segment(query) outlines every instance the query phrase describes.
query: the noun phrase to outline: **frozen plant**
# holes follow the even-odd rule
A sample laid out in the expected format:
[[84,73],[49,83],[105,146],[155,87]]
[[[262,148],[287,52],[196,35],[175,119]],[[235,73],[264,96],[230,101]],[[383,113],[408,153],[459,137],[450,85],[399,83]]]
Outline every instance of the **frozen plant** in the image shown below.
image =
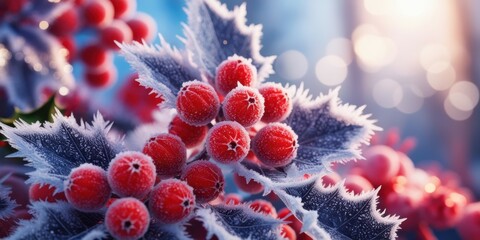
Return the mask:
[[[139,82],[163,99],[160,108],[177,110],[168,132],[152,137],[144,135],[136,138],[140,144],[122,144],[122,139],[113,139],[108,135],[111,125],[98,113],[92,123],[80,123],[72,116],[66,117],[57,112],[52,122],[28,124],[20,121],[13,127],[0,125],[10,144],[19,151],[12,156],[25,158],[35,170],[29,174],[29,182],[49,184],[59,192],[65,192],[67,201],[34,202],[31,207],[33,220],[23,221],[9,239],[98,239],[115,237],[121,239],[293,239],[297,235],[302,238],[327,239],[394,239],[401,220],[397,217],[384,216],[376,207],[378,189],[359,195],[348,194],[343,182],[326,188],[319,178],[329,171],[332,163],[361,158],[359,146],[368,142],[374,130],[378,130],[370,116],[362,114],[363,108],[340,103],[337,89],[316,97],[310,96],[305,88],[265,82],[272,71],[273,56],[265,57],[260,54],[261,27],[257,25],[246,25],[246,6],[242,5],[230,11],[216,0],[189,0],[187,4],[188,23],[184,25],[185,49],[178,50],[171,47],[162,39],[159,47],[138,43],[120,45],[124,55],[139,74]],[[286,208],[278,213],[273,205],[263,199],[245,203],[235,195],[224,195],[225,176],[234,175],[239,188],[248,191],[278,196]]]

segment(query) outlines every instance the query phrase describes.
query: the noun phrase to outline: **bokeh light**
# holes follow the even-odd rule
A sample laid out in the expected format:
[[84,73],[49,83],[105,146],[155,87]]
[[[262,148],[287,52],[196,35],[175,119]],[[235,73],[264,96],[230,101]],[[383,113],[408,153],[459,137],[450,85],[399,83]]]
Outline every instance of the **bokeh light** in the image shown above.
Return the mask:
[[328,86],[334,86],[342,83],[346,79],[348,71],[346,62],[341,58],[337,56],[333,55],[329,55],[322,58],[317,62],[315,70],[316,76],[319,81],[324,84]]
[[289,50],[284,52],[279,56],[275,62],[275,69],[278,74],[284,78],[288,80],[297,80],[302,78],[306,73],[308,69],[308,63],[307,59],[304,54],[298,51],[294,50]]

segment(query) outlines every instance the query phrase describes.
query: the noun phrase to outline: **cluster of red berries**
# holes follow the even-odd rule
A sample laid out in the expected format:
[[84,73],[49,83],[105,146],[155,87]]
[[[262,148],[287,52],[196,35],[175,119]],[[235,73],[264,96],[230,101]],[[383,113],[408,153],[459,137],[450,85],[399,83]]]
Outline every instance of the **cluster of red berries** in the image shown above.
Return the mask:
[[[46,31],[56,38],[64,48],[61,53],[69,62],[73,62],[78,59],[85,65],[84,80],[92,87],[98,88],[110,86],[116,78],[116,68],[113,64],[113,51],[120,50],[115,42],[149,41],[153,38],[156,31],[156,24],[152,17],[146,14],[135,12],[136,0],[62,0],[62,2],[68,2],[73,5],[64,9],[61,13],[54,16],[49,16],[53,19],[32,19],[27,16],[23,19],[17,20],[18,24],[37,26],[41,29]],[[17,17],[20,12],[29,7],[30,0],[7,0],[0,2],[0,19],[9,17],[10,16]],[[95,39],[77,49],[77,43],[76,38],[82,33],[82,43],[87,35],[91,35],[91,39]]]
[[[473,239],[472,236],[479,236],[480,204],[471,204],[473,194],[467,189],[462,187],[458,176],[452,172],[423,170],[415,167],[412,161],[406,154],[414,145],[411,139],[398,144],[399,135],[395,130],[388,133],[386,141],[368,148],[364,152],[365,161],[360,161],[347,165],[345,181],[346,189],[356,194],[372,190],[381,186],[379,197],[380,206],[390,214],[395,214],[407,219],[401,225],[403,231],[399,233],[413,232],[417,233],[418,237],[424,239],[434,239],[429,227],[442,230],[456,227],[463,239]],[[324,186],[331,186],[339,182],[341,178],[337,173],[329,173],[322,178]]]

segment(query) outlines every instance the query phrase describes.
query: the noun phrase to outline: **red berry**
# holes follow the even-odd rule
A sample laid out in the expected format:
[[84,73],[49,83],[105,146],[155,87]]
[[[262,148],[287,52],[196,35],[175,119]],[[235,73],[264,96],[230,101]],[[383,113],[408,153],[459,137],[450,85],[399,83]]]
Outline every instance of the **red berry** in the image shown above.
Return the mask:
[[97,27],[101,26],[105,26],[113,21],[114,11],[113,6],[111,2],[107,0],[99,0],[95,1],[90,1],[86,3],[83,10],[84,20],[86,24]]
[[131,12],[135,10],[135,5],[136,1],[132,0],[110,0],[113,5],[114,11],[114,15],[115,19],[121,18],[126,16],[127,15]]
[[134,198],[123,198],[117,200],[111,204],[107,211],[105,215],[105,225],[108,231],[114,238],[119,239],[139,239],[145,234],[148,229],[150,221],[150,216],[147,208],[144,203]]
[[160,182],[152,191],[150,195],[149,206],[152,214],[160,223],[169,224],[176,223],[185,219],[191,214],[195,206],[195,197],[193,193],[193,189],[184,182],[176,179],[169,179]]
[[108,183],[106,171],[99,167],[91,164],[83,164],[78,167],[73,169],[64,183],[65,193],[68,202],[75,208],[82,211],[94,211],[100,209],[105,206],[106,202],[109,200],[111,193],[111,189]]
[[247,180],[246,178],[235,173],[233,176],[234,176],[234,181],[238,188],[243,191],[252,194],[257,194],[263,191],[264,187],[259,183],[252,179],[251,180],[247,182]]
[[480,234],[480,202],[475,202],[477,203],[469,204],[465,209],[463,215],[459,221],[456,225],[458,231],[462,239],[469,240],[473,240],[477,239]]
[[260,161],[265,164],[272,167],[280,167],[288,164],[296,157],[298,145],[297,142],[297,136],[294,132],[288,125],[281,123],[271,123],[260,130],[255,136],[252,141],[252,150]]
[[249,87],[239,86],[234,89],[228,93],[224,100],[222,109],[226,119],[231,121],[235,121],[246,127],[252,126],[260,120],[263,115],[264,111],[264,100],[261,94],[256,89]]
[[331,187],[337,184],[341,179],[341,178],[337,173],[333,172],[326,174],[325,175],[321,177],[323,187]]
[[55,193],[56,189],[56,188],[49,184],[48,184],[35,183],[30,186],[29,193],[29,197],[31,202],[40,201],[52,202],[63,201],[67,201],[66,197],[64,192],[59,192]]
[[112,65],[111,66],[107,66],[100,68],[91,69],[87,69],[85,73],[85,80],[88,84],[90,87],[97,88],[104,88],[112,85],[115,80],[117,76],[116,68]]
[[399,159],[399,169],[397,175],[405,176],[409,176],[411,174],[415,171],[415,167],[413,162],[405,153],[397,151],[397,152]]
[[208,130],[208,126],[194,126],[190,125],[183,121],[176,115],[169,126],[169,133],[176,135],[180,138],[187,148],[192,148],[197,146],[201,144],[205,138],[207,134]]
[[152,159],[148,156],[139,152],[122,152],[115,157],[110,163],[107,171],[108,181],[114,193],[121,197],[134,197],[140,199],[142,199],[150,192],[154,185],[156,178],[156,169]]
[[119,48],[116,44],[115,41],[121,43],[127,43],[131,42],[132,38],[132,32],[131,30],[125,22],[119,20],[115,20],[109,25],[100,30],[100,38],[103,45],[110,49],[115,50],[119,50]]
[[102,66],[111,61],[112,57],[112,55],[104,47],[94,43],[88,45],[81,49],[80,56],[80,58],[85,65],[91,68],[98,68]]
[[237,205],[241,204],[242,200],[242,199],[238,194],[230,193],[232,194],[227,194],[224,199],[224,203],[228,205]]
[[64,12],[55,19],[50,25],[48,29],[51,33],[57,36],[61,36],[70,35],[74,32],[78,30],[79,26],[79,19],[78,14],[76,9],[72,8],[67,8]]
[[217,95],[214,89],[209,84],[194,80],[183,83],[182,87],[177,96],[176,104],[179,117],[185,122],[191,125],[200,126],[210,123],[217,115],[220,107],[220,103]]
[[4,219],[0,219],[0,238],[2,239],[6,238],[13,233],[19,224],[19,220],[28,220],[32,218],[32,215],[27,211],[29,210],[18,210],[14,212],[14,215]]
[[220,168],[211,162],[202,160],[191,163],[187,166],[181,177],[182,180],[187,182],[188,185],[192,187],[195,198],[198,203],[206,203],[211,201],[217,198],[224,190],[224,177]]
[[373,189],[372,185],[368,180],[363,177],[359,175],[348,175],[345,181],[345,186],[348,191],[352,192],[356,195],[360,194],[363,192],[367,192]]
[[289,225],[283,224],[281,226],[281,236],[285,238],[286,239],[291,240],[295,240],[297,239],[295,231]]
[[261,213],[272,216],[272,217],[277,218],[277,213],[275,207],[269,202],[265,200],[261,199],[257,199],[250,204],[250,208],[254,210],[256,212]]
[[419,208],[424,200],[424,195],[420,189],[414,188],[407,188],[397,192],[391,192],[383,198],[379,198],[382,200],[382,207],[384,207],[389,214],[394,214],[402,217],[403,218],[407,218],[401,225],[402,229],[410,230],[418,226],[420,216],[419,215]]
[[295,232],[299,233],[301,230],[303,224],[302,223],[302,222],[295,217],[288,208],[282,208],[278,213],[278,218],[287,222],[287,224],[293,228]]
[[378,186],[388,182],[396,176],[399,170],[400,165],[397,152],[391,148],[387,146],[380,145],[376,145],[369,148],[365,151],[364,155],[366,159],[364,162],[361,162],[361,166],[365,169],[365,176],[374,186]]
[[187,156],[186,152],[186,148],[184,144],[179,137],[171,134],[160,134],[155,137],[150,139],[146,144],[143,149],[143,153],[149,155],[153,160],[158,175],[163,178],[167,178],[175,176],[181,173],[181,171],[185,165]]
[[138,14],[131,19],[130,19],[126,22],[132,31],[133,35],[133,40],[138,42],[142,42],[144,40],[148,42],[152,40],[154,38],[156,30],[156,24],[154,19],[149,15],[142,13],[138,13]]
[[287,118],[290,113],[292,109],[292,101],[286,90],[279,84],[273,83],[267,83],[262,85],[259,89],[260,94],[264,97],[265,101],[264,103],[265,111],[262,117],[261,121],[268,123],[274,122],[278,122],[282,121]]
[[251,63],[251,61],[239,56],[235,55],[230,57],[219,65],[216,72],[215,85],[216,88],[221,94],[226,95],[233,89],[237,87],[239,83],[244,86],[254,86],[256,79],[257,72],[255,67]]
[[217,123],[217,124],[209,130],[207,137],[206,148],[207,152],[211,158],[220,163],[226,164],[238,162],[244,159],[247,155],[250,148],[250,139],[248,133],[239,123],[235,122],[227,121]]

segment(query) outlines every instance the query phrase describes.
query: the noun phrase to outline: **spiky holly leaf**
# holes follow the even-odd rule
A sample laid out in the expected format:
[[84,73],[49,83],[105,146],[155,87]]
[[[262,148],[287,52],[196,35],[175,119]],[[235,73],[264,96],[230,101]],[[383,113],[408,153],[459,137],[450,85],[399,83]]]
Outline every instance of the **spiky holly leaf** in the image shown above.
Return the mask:
[[304,230],[315,235],[318,229],[322,229],[328,233],[332,239],[395,239],[397,230],[403,220],[397,217],[385,216],[376,209],[378,189],[359,195],[348,193],[342,182],[330,188],[325,188],[319,179],[315,178],[308,179],[310,180],[294,183],[288,183],[280,185],[274,191],[304,224]]
[[10,198],[11,190],[11,189],[3,184],[10,175],[11,174],[7,174],[7,175],[1,178],[0,181],[0,220],[5,219],[13,215],[14,211],[14,210],[18,205],[15,201]]
[[209,206],[197,210],[196,214],[199,220],[203,222],[203,226],[207,229],[207,239],[209,239],[215,235],[220,239],[272,239],[272,240],[281,238],[279,234],[280,230],[279,227],[283,222],[270,216],[255,212],[246,205],[217,205],[213,206]]
[[235,54],[247,58],[251,58],[253,65],[257,67],[259,83],[265,80],[273,71],[272,64],[276,56],[263,57],[260,53],[261,45],[260,41],[262,33],[261,25],[246,25],[246,4],[235,7],[233,11],[229,11],[226,6],[221,4],[216,0],[188,0],[186,11],[188,18],[188,24],[184,26],[184,32],[186,36],[185,43],[187,48],[193,52],[194,56],[194,60],[207,74],[212,82],[218,65],[229,57]]
[[152,89],[154,93],[163,98],[165,101],[162,106],[174,108],[177,94],[184,82],[195,80],[203,80],[195,65],[191,60],[191,53],[187,50],[178,50],[173,48],[161,37],[161,44],[158,46],[150,46],[146,44],[141,44],[136,42],[132,44],[121,44],[122,52],[126,59],[139,75],[138,81],[143,86]]
[[162,224],[156,222],[153,218],[150,223],[149,228],[145,234],[141,239],[147,240],[150,239],[161,239],[182,240],[191,239],[186,236],[184,227],[180,224],[172,224],[168,225]]
[[72,169],[79,166],[84,163],[91,163],[107,170],[110,160],[123,149],[119,141],[112,140],[107,137],[108,132],[111,127],[110,123],[105,121],[99,113],[95,116],[91,125],[87,124],[82,121],[79,125],[73,116],[65,117],[58,111],[53,118],[53,122],[47,122],[42,124],[39,122],[29,124],[23,121],[16,122],[14,128],[8,126],[0,123],[1,133],[6,136],[11,146],[19,151],[9,156],[14,157],[20,157],[24,158],[29,162],[29,166],[35,167],[35,171],[29,173],[30,177],[29,182],[33,182],[48,183],[57,188],[57,191],[63,191],[63,181],[68,175]]
[[3,62],[0,66],[0,86],[6,89],[10,102],[23,111],[29,111],[38,107],[43,103],[42,94],[43,89],[57,89],[63,86],[72,88],[74,84],[73,78],[69,65],[60,53],[62,48],[60,44],[54,37],[43,31],[35,27],[26,26],[18,27],[9,24],[5,24],[0,27],[0,56]]
[[41,201],[32,203],[31,210],[33,217],[31,220],[24,220],[20,221],[19,225],[15,231],[8,239],[77,239],[81,239],[90,232],[98,228],[100,222],[103,221],[103,214],[99,213],[87,213],[76,210],[67,203],[66,202],[50,203]]
[[[282,122],[290,126],[298,136],[298,142],[299,146],[296,157],[289,166],[283,169],[291,176],[299,177],[306,173],[311,174],[318,174],[329,168],[331,162],[339,162],[355,159],[361,159],[359,147],[361,143],[367,144],[374,130],[379,130],[381,129],[374,125],[375,121],[370,119],[370,115],[363,115],[363,111],[364,107],[358,107],[346,104],[342,104],[338,96],[339,88],[329,92],[327,95],[321,95],[314,99],[301,86],[297,89],[293,99],[293,108],[291,113],[287,119]],[[293,87],[289,87],[291,92]]]

